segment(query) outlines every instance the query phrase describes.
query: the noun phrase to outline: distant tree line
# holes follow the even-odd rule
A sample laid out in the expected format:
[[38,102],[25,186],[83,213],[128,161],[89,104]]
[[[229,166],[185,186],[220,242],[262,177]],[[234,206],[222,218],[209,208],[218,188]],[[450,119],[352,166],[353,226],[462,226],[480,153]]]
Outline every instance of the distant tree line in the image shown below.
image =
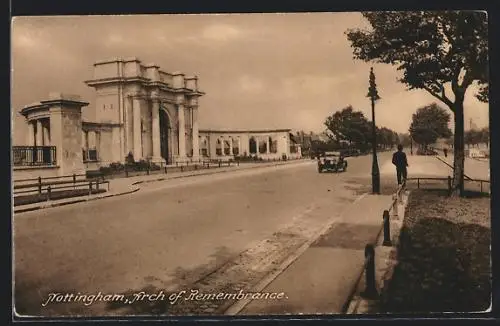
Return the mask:
[[[373,138],[372,127],[372,123],[364,116],[363,112],[356,110],[350,105],[326,118],[324,124],[327,128],[326,133],[330,141],[318,145],[318,150],[331,149],[356,149],[362,152],[367,152],[371,149]],[[380,149],[390,149],[399,143],[399,136],[397,132],[385,127],[376,127],[377,147]]]

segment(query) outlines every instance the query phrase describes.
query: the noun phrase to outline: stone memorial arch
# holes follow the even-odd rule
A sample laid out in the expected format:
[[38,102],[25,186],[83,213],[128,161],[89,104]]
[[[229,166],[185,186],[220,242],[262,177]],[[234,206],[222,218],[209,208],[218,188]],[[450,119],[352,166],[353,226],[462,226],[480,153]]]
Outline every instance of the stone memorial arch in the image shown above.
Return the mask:
[[[84,83],[96,90],[96,101],[94,109],[95,122],[92,123],[94,132],[100,133],[100,162],[121,162],[131,152],[135,160],[149,160],[156,163],[163,162],[169,163],[199,159],[198,128],[198,99],[205,94],[198,89],[198,80],[197,76],[187,77],[179,72],[167,73],[154,64],[143,64],[136,58],[101,61],[94,64],[94,77]],[[88,129],[84,121],[83,130]]]

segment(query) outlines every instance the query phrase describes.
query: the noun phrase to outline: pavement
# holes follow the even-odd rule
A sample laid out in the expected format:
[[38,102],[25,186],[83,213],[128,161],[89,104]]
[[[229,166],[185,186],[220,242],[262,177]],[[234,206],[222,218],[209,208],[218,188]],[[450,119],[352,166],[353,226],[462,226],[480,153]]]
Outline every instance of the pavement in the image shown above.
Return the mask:
[[142,175],[125,178],[118,178],[109,180],[109,190],[104,193],[63,199],[16,206],[13,209],[13,213],[16,214],[42,209],[67,205],[102,199],[112,197],[129,194],[133,193],[140,190],[140,185],[146,183],[190,177],[237,171],[251,169],[302,163],[309,162],[309,160],[304,159],[302,160],[297,160],[262,163],[242,163],[239,165],[234,165],[227,167],[213,167],[209,169],[181,172],[176,172],[165,174],[160,174],[156,173],[148,175]]
[[[490,180],[490,159],[479,159],[466,157],[464,161],[464,171],[467,176],[473,179]],[[448,157],[439,156],[440,159],[447,163],[451,166],[453,166],[453,162],[454,156],[449,154]],[[453,169],[449,167],[450,171]]]
[[326,314],[341,313],[348,297],[359,279],[364,263],[364,248],[367,243],[375,244],[382,229],[382,212],[390,207],[392,197],[387,195],[363,195],[342,214],[341,218],[331,225],[329,229],[312,242],[307,248],[295,261],[291,263],[274,279],[267,284],[261,284],[250,292],[284,292],[285,298],[281,300],[256,300],[247,302],[241,301],[226,312],[230,315],[291,314]]

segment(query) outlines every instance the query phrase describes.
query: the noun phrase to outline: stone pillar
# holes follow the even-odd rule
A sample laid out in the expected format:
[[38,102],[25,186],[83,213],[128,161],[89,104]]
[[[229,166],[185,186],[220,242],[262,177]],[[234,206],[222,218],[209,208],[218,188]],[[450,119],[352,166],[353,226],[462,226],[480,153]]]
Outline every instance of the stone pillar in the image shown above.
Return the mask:
[[158,162],[162,161],[161,155],[160,136],[160,122],[159,118],[160,102],[158,99],[153,99],[152,104],[152,158],[153,162]]
[[36,146],[43,146],[43,127],[42,123],[40,119],[39,119],[37,120],[36,121]]
[[51,93],[49,100],[40,102],[43,104],[49,106],[50,118],[50,123],[51,141],[52,145],[56,147],[56,161],[59,168],[58,174],[63,175],[80,174],[85,173],[85,167],[83,163],[82,152],[82,108],[88,105],[88,103],[81,101],[78,96],[74,96],[55,93]]
[[185,139],[186,141],[185,132],[185,114],[184,105],[179,103],[178,108],[178,138],[179,150],[178,155],[181,160],[184,160],[186,157],[186,146]]
[[230,136],[229,141],[229,155],[232,156],[233,156],[233,140]]
[[269,154],[270,152],[270,146],[269,137],[266,137],[266,145],[267,143],[266,149],[266,153]]
[[27,140],[27,146],[35,146],[35,131],[34,122],[32,121],[28,121],[28,125]]
[[199,135],[198,114],[198,108],[193,106],[192,111],[193,120],[192,123],[192,136],[193,160],[198,160],[200,155],[199,146]]
[[135,161],[139,161],[142,157],[142,139],[141,116],[141,99],[138,97],[134,97],[133,102],[133,153]]
[[43,125],[43,142],[44,146],[50,146],[50,130],[48,125]]

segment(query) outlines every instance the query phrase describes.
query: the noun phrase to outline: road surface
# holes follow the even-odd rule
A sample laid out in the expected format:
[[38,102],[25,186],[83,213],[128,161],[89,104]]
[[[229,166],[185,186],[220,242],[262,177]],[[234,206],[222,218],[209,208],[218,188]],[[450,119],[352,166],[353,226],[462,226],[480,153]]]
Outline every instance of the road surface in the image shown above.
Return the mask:
[[[138,193],[89,202],[14,215],[14,255],[16,312],[23,315],[48,316],[133,314],[142,313],[167,313],[165,307],[147,305],[111,305],[96,301],[87,305],[80,302],[55,302],[56,294],[99,294],[137,293],[141,291],[173,291],[194,286],[212,289],[249,288],[318,231],[336,217],[366,189],[370,182],[371,156],[348,158],[349,166],[346,173],[318,173],[314,161],[277,167],[262,168],[144,184]],[[381,153],[378,161],[382,166],[390,158],[390,153]],[[169,313],[195,313],[199,307],[187,307],[193,311],[169,311]],[[206,312],[218,308],[204,306]]]

